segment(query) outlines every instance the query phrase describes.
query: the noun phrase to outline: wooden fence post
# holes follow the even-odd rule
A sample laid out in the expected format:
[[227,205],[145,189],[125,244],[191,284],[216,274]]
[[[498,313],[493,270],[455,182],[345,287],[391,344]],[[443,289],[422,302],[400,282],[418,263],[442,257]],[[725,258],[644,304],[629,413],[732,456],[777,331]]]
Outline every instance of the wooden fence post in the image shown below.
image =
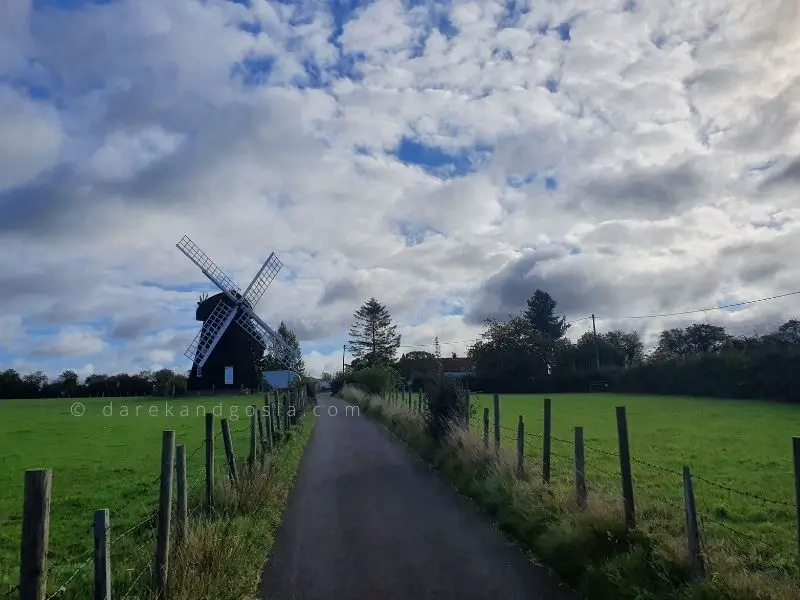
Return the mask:
[[229,478],[232,485],[238,483],[238,475],[236,467],[235,456],[233,448],[231,434],[228,420],[224,418],[221,421],[224,447],[228,465]]
[[206,510],[209,515],[213,511],[214,493],[214,446],[213,423],[214,417],[213,413],[207,412],[205,415],[205,479],[206,483],[205,490],[205,498]]
[[255,406],[251,406],[252,410],[250,417],[249,430],[249,451],[247,460],[248,468],[252,470],[254,469],[257,458],[257,444],[256,440],[257,430],[256,415]]
[[483,434],[484,450],[488,452],[489,442],[489,411],[488,407],[484,407],[483,418]]
[[494,420],[494,445],[495,453],[499,453],[500,443],[500,406],[499,395],[495,393],[493,396]]
[[469,432],[471,427],[471,422],[470,420],[472,404],[471,393],[468,388],[466,391],[466,413],[464,416],[465,421],[464,426],[465,430]]
[[275,422],[275,431],[282,433],[283,429],[282,424],[282,419],[280,411],[280,395],[276,389],[274,392],[274,404],[275,408],[274,412]]
[[689,467],[684,465],[683,470],[685,517],[689,556],[696,578],[701,579],[705,574],[705,569],[700,540],[700,533],[697,520],[695,501],[691,476]]
[[177,495],[176,502],[176,515],[177,519],[176,536],[178,543],[182,542],[188,530],[188,501],[187,478],[186,445],[182,444],[176,446],[175,471],[177,487],[176,491]]
[[264,407],[265,412],[267,441],[268,441],[270,453],[272,451],[274,443],[273,434],[273,429],[272,414],[271,405],[268,398],[265,397],[265,401],[266,403]]
[[630,456],[626,409],[624,406],[616,407],[616,414],[618,434],[621,475],[622,486],[626,527],[629,529],[635,527],[636,520]]
[[516,475],[518,479],[522,479],[524,474],[524,426],[523,417],[521,414],[519,417],[517,435],[517,468]]
[[582,510],[586,508],[588,499],[585,472],[585,457],[584,434],[583,427],[574,427],[574,445],[576,502],[578,507]]
[[175,458],[175,431],[166,429],[162,434],[161,470],[158,518],[157,544],[155,558],[155,584],[158,591],[163,592],[166,588],[168,574],[171,516],[173,467]]
[[798,547],[800,550],[800,437],[792,437],[793,462],[794,468],[796,507],[797,533],[798,535]]
[[19,600],[44,600],[46,592],[47,557],[49,538],[50,510],[52,479],[52,471],[48,469],[26,470],[24,478],[24,497],[23,504],[19,593]]
[[265,463],[265,458],[267,450],[267,443],[264,426],[264,416],[263,412],[261,408],[257,408],[256,413],[257,420],[258,424],[258,431],[261,450],[260,459],[261,457],[261,466],[263,467]]
[[545,483],[549,483],[551,474],[551,440],[552,418],[552,400],[549,398],[544,398],[543,407],[543,446],[542,469],[542,478]]
[[93,523],[94,555],[93,559],[94,565],[94,577],[93,600],[111,600],[110,535],[109,509],[100,509],[95,511]]

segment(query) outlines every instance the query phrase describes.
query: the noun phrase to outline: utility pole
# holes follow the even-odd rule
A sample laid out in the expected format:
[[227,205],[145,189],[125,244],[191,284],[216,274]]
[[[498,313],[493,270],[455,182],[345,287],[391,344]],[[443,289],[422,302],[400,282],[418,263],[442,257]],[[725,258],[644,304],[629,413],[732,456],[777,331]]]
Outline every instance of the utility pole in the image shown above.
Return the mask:
[[593,335],[595,348],[596,360],[596,367],[599,372],[600,369],[600,356],[598,340],[596,328],[595,317],[592,313],[592,317]]
[[343,347],[342,366],[342,373],[346,372],[345,371],[345,360],[346,344],[344,344]]

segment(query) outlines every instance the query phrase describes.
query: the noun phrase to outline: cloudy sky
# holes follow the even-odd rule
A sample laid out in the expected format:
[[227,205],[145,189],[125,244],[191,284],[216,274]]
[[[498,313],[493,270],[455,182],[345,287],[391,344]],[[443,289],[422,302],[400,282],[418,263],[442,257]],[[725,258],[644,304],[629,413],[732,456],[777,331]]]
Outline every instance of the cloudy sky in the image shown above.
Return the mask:
[[[732,311],[627,321],[626,317],[722,305],[800,290],[800,61],[800,15],[796,0],[355,1],[177,0],[14,0],[0,3],[0,366],[57,373],[68,367],[87,373],[190,365],[182,353],[199,327],[193,315],[198,294],[213,288],[174,245],[186,233],[243,288],[272,249],[286,266],[257,308],[267,323],[288,322],[299,334],[311,372],[336,369],[353,311],[372,294],[389,306],[406,346],[476,338],[483,318],[516,312],[538,286],[552,293],[569,320],[595,313],[599,329],[639,329],[649,340],[660,328],[706,319],[745,333],[799,314],[796,295]],[[442,349],[462,353],[468,344],[455,342]],[[574,338],[591,324],[583,320],[571,329]]]

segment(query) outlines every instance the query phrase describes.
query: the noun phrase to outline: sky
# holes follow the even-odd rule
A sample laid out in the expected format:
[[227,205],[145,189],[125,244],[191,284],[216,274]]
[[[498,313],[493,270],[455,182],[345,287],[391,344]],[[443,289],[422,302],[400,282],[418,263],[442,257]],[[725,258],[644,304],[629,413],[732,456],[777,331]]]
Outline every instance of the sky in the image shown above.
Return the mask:
[[[795,0],[336,1],[194,0],[18,0],[0,3],[0,367],[57,374],[68,367],[84,375],[165,367],[189,369],[183,352],[200,327],[194,316],[198,296],[215,288],[174,246],[188,235],[243,289],[272,250],[285,265],[256,310],[275,329],[282,319],[298,333],[310,373],[338,368],[354,310],[372,295],[388,306],[405,350],[430,349],[437,335],[444,353],[464,353],[485,319],[517,312],[538,287],[550,292],[569,321],[595,313],[599,332],[620,328],[639,331],[651,346],[661,329],[701,321],[725,325],[733,334],[762,332],[799,313],[800,296],[692,315],[638,319],[626,318],[722,305],[800,290],[800,61],[800,8]],[[592,326],[585,318],[569,330],[573,339]]]

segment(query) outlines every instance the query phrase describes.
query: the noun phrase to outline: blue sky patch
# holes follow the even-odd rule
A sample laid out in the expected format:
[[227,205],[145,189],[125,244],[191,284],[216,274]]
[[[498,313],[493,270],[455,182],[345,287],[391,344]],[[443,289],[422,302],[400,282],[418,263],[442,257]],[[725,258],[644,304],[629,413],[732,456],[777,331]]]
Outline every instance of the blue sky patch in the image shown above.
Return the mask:
[[405,164],[418,166],[430,174],[438,177],[449,178],[462,176],[474,171],[476,167],[484,162],[491,153],[489,148],[479,146],[473,149],[461,149],[453,154],[435,146],[427,145],[417,140],[404,136],[394,151],[387,153],[396,156],[399,161]]
[[552,177],[546,177],[545,180],[545,188],[552,191],[557,189],[558,187],[558,182],[556,178]]
[[34,11],[52,8],[63,10],[79,10],[88,6],[95,5],[101,5],[110,4],[113,2],[119,0],[33,0],[32,7]]
[[255,86],[267,84],[275,62],[275,58],[271,56],[254,57],[247,57],[232,67],[232,75],[235,77],[240,77],[243,83],[248,86]]
[[568,22],[564,22],[552,29],[558,33],[559,37],[562,41],[571,41],[571,24]]
[[507,177],[506,184],[508,186],[517,189],[521,188],[534,182],[537,177],[536,173],[531,172],[524,175],[516,174],[512,174]]
[[182,285],[174,285],[158,283],[152,281],[146,280],[139,282],[138,286],[155,288],[167,291],[184,293],[199,292],[206,289],[217,288],[210,280],[203,278],[203,279],[193,283]]
[[521,17],[529,13],[530,11],[525,2],[518,0],[507,0],[503,12],[498,20],[498,28],[511,28],[515,27],[519,24]]
[[409,223],[403,222],[398,225],[399,235],[404,236],[405,247],[412,247],[423,243],[427,234],[432,232],[428,229],[424,228],[420,229],[412,227]]

